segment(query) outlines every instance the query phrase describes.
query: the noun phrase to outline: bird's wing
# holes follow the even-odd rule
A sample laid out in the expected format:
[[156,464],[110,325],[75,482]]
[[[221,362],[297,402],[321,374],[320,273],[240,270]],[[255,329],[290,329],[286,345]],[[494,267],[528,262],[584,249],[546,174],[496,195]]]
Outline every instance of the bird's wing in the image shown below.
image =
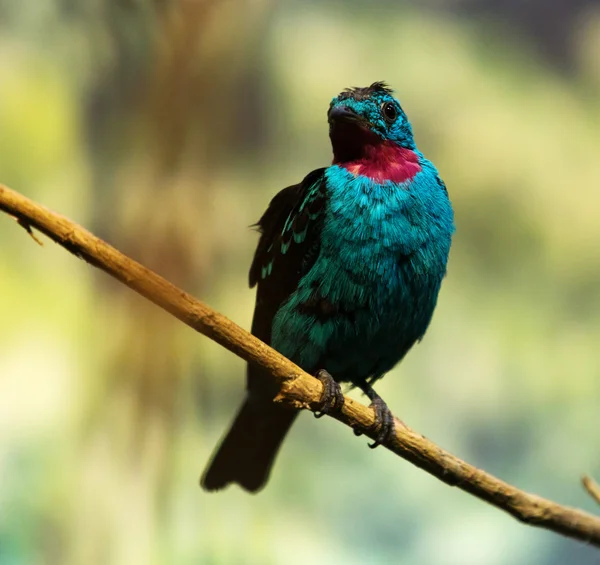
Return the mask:
[[[310,172],[301,183],[285,188],[274,197],[257,225],[261,235],[249,273],[250,288],[258,285],[252,329],[252,333],[267,344],[271,343],[271,331],[273,319],[278,309],[296,289],[300,280],[312,267],[319,253],[320,238],[327,195],[325,188],[325,168]],[[249,367],[248,376],[250,389],[259,387],[259,372]]]

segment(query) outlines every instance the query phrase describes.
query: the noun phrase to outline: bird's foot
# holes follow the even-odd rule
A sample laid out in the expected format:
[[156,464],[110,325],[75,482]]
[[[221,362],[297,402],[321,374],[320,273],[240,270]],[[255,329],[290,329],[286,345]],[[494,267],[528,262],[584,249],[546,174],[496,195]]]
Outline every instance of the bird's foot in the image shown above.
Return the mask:
[[341,387],[326,370],[320,369],[315,376],[322,383],[323,388],[320,400],[320,405],[318,411],[313,413],[317,419],[325,415],[334,412],[339,412],[342,408],[344,404],[344,396]]
[[[371,400],[369,407],[373,409],[375,417],[375,421],[370,431],[376,431],[378,432],[374,442],[368,445],[373,449],[395,436],[395,419],[393,414],[385,402],[374,390],[371,386],[366,386],[363,390]],[[355,427],[354,431],[355,435],[360,436],[363,432]]]
[[374,442],[368,445],[373,449],[385,442],[395,435],[395,431],[394,416],[390,409],[382,398],[378,396],[372,402],[370,406],[374,410],[375,416],[375,423],[373,427],[378,433]]

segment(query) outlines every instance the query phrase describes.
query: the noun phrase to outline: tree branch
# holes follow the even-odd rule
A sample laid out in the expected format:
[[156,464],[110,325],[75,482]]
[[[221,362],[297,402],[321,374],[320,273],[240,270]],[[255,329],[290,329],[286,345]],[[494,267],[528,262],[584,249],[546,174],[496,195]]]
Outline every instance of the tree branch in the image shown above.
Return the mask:
[[[322,389],[321,383],[239,326],[155,273],[129,258],[75,223],[39,205],[7,187],[0,185],[0,209],[15,217],[22,226],[35,228],[72,253],[107,273],[168,312],[192,328],[210,338],[248,362],[254,363],[269,371],[280,386],[280,392],[275,400],[296,408],[317,409]],[[559,533],[600,547],[600,518],[580,510],[564,506],[521,490],[465,462],[442,449],[429,440],[397,421],[396,436],[385,444],[386,448],[449,485],[457,487],[503,510],[522,522]],[[363,430],[366,435],[373,438],[374,415],[371,409],[346,396],[345,405],[341,413],[333,416],[346,425]]]
[[582,484],[586,490],[594,500],[600,504],[600,485],[594,481],[591,477],[585,475],[582,479]]

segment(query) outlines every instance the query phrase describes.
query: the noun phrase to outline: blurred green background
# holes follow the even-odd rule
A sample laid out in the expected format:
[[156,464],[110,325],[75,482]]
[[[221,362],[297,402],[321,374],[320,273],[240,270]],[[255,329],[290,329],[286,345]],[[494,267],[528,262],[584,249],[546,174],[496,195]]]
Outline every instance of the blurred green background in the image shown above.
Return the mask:
[[[600,3],[592,0],[457,0],[449,2],[250,0],[0,0],[0,181],[74,219],[248,328],[255,294],[247,288],[247,272],[257,237],[250,229],[276,191],[330,160],[326,115],[329,100],[343,88],[385,79],[394,87],[413,124],[419,146],[438,166],[454,203],[458,228],[437,312],[428,336],[377,388],[400,418],[450,451],[524,489],[593,512],[600,510],[578,484],[581,473],[600,475]],[[304,415],[290,434],[267,488],[254,498],[234,487],[215,496],[200,491],[198,477],[244,393],[244,363],[48,241],[41,249],[8,216],[0,216],[0,564],[208,564],[588,565],[600,563],[600,554],[588,546],[519,524],[507,515],[426,475],[383,449],[371,451],[344,426]]]

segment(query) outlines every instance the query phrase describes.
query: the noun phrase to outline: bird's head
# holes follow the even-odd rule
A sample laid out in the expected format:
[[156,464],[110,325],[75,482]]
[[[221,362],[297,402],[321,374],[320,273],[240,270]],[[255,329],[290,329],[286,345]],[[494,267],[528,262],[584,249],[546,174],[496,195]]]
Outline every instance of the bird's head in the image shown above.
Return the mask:
[[365,149],[387,142],[411,150],[415,148],[411,126],[399,103],[392,94],[392,90],[383,82],[376,82],[368,87],[346,89],[332,100],[328,112],[328,119],[335,163],[353,161],[364,157]]

